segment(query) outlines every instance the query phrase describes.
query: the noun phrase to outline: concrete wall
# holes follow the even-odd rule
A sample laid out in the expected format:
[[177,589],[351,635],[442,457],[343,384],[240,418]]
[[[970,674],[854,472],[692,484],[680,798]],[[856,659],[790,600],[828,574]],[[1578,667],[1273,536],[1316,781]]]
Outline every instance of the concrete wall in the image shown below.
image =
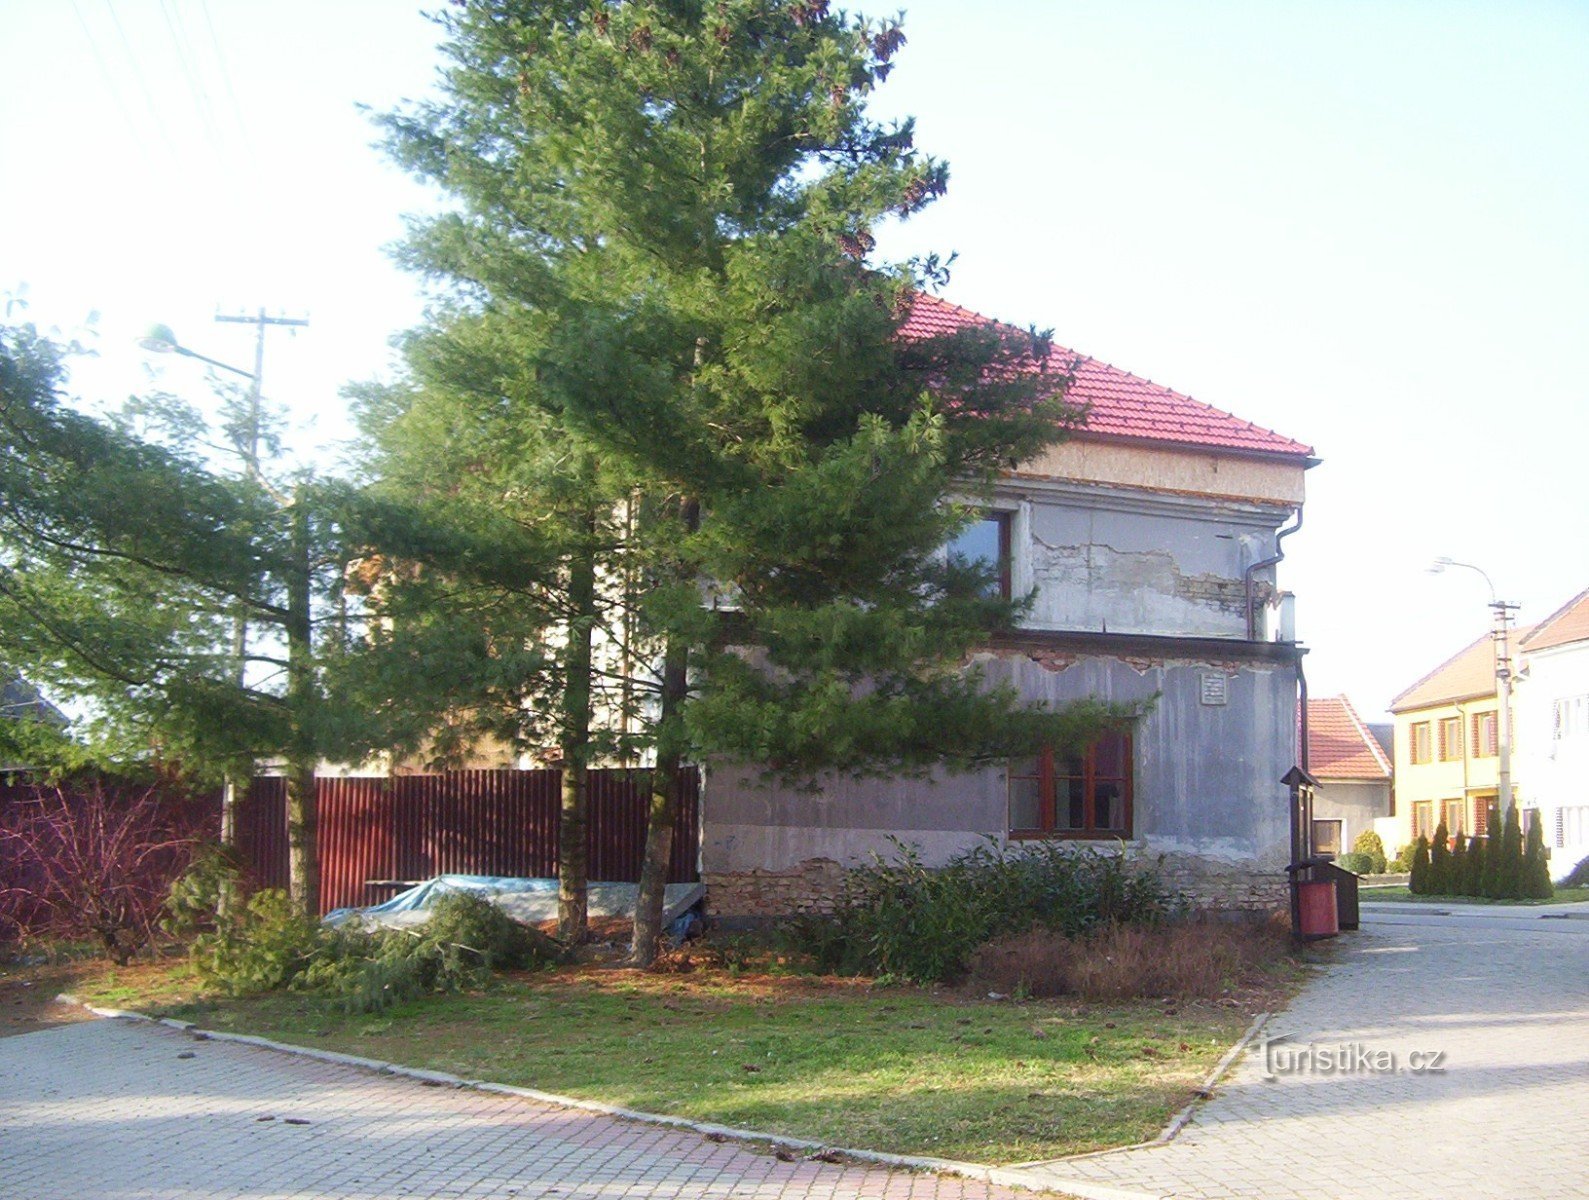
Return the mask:
[[[1390,781],[1323,780],[1314,797],[1313,815],[1316,820],[1334,819],[1343,821],[1341,851],[1350,852],[1354,842],[1361,833],[1375,829],[1375,819],[1387,817],[1389,808]],[[1398,847],[1386,842],[1387,857],[1394,856]]]
[[[1244,573],[1250,564],[1274,555],[1276,530],[1293,511],[1287,507],[1050,480],[1010,479],[998,489],[995,506],[1012,512],[1012,585],[1016,595],[1036,594],[1025,625],[1034,629],[1102,631],[1167,636],[1206,636],[1244,639],[1247,635]],[[1273,592],[1274,568],[1264,568],[1254,575],[1259,605]]]
[[[991,682],[1009,682],[1026,698],[1058,704],[1090,696],[1112,701],[1158,699],[1135,733],[1134,837],[1128,849],[1161,864],[1173,883],[1215,907],[1273,907],[1282,900],[1289,845],[1287,791],[1278,781],[1293,764],[1296,671],[1289,662],[1103,655],[1057,649],[1052,652],[1002,652],[977,659]],[[723,915],[766,915],[823,908],[847,868],[891,852],[890,834],[918,846],[928,864],[940,863],[987,838],[1004,843],[1008,828],[1008,781],[1003,766],[962,774],[933,773],[921,779],[822,779],[809,789],[764,783],[756,769],[716,765],[707,773],[702,806],[702,873],[713,911]],[[1227,703],[1205,704],[1205,680],[1223,679]]]

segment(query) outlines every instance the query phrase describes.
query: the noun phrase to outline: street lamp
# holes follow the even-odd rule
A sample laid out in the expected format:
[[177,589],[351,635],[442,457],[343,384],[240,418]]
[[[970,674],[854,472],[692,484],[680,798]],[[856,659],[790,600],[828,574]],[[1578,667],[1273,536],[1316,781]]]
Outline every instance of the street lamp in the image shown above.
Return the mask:
[[[1468,569],[1481,575],[1489,589],[1494,626],[1492,632],[1495,649],[1495,671],[1499,701],[1498,740],[1498,788],[1495,818],[1495,838],[1499,837],[1506,806],[1513,802],[1511,776],[1512,717],[1511,710],[1512,675],[1509,644],[1509,626],[1512,613],[1518,606],[1499,599],[1493,582],[1485,571],[1477,565],[1442,556],[1435,559],[1428,569],[1431,574],[1439,574],[1450,568]],[[1490,823],[1487,817],[1486,836],[1490,835]]]
[[174,353],[200,361],[214,367],[234,373],[250,380],[257,388],[262,366],[257,360],[255,372],[251,372],[199,353],[180,344],[171,328],[163,324],[156,324],[149,327],[145,334],[138,339],[138,344],[146,350],[157,353]]
[[[312,694],[312,630],[310,604],[311,571],[308,545],[309,521],[301,499],[301,484],[287,496],[262,475],[258,458],[261,429],[261,389],[266,331],[273,326],[306,327],[308,319],[268,316],[262,307],[255,316],[216,315],[217,322],[252,324],[256,329],[255,367],[251,372],[182,347],[168,326],[154,325],[139,342],[156,353],[175,352],[250,380],[241,436],[236,441],[248,477],[290,516],[291,564],[286,573],[286,604],[278,611],[287,644],[287,680],[285,700],[294,721],[287,756],[287,823],[290,885],[295,900],[314,912],[317,883],[314,848],[315,804],[313,750],[304,736],[307,697]],[[249,597],[240,594],[234,628],[235,681],[242,688],[246,679]],[[238,790],[234,771],[228,771],[222,801],[222,840],[230,845],[235,835],[235,807]]]
[[[137,343],[144,349],[156,353],[174,353],[245,378],[249,381],[244,442],[238,448],[243,457],[246,474],[253,480],[260,481],[258,451],[261,417],[261,390],[266,319],[261,311],[254,370],[250,371],[200,353],[181,344],[170,326],[158,323],[150,326]],[[220,837],[223,845],[232,846],[235,840],[235,817],[238,789],[234,771],[228,770],[223,782]],[[247,667],[248,623],[246,615],[241,611],[234,617],[232,646],[234,678],[239,688],[245,684]]]

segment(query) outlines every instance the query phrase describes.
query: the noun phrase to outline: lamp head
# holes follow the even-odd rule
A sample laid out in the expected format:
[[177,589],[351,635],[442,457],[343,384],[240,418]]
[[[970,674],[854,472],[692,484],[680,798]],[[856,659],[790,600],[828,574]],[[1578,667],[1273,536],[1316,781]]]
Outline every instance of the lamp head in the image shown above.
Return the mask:
[[138,340],[138,344],[143,348],[150,351],[160,353],[178,352],[181,348],[172,329],[166,324],[153,324]]

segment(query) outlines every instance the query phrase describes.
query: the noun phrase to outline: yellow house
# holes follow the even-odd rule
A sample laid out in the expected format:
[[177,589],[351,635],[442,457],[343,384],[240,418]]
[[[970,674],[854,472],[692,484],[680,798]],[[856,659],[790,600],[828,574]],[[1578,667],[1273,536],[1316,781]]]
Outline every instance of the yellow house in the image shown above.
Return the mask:
[[[1442,819],[1451,834],[1484,835],[1489,808],[1495,804],[1499,786],[1499,713],[1494,640],[1487,633],[1398,695],[1389,706],[1394,719],[1394,794],[1392,815],[1374,823],[1391,854],[1422,835],[1431,837]],[[1513,630],[1513,646],[1519,645],[1532,630],[1532,626]],[[1517,746],[1514,696],[1513,744],[1514,762]]]

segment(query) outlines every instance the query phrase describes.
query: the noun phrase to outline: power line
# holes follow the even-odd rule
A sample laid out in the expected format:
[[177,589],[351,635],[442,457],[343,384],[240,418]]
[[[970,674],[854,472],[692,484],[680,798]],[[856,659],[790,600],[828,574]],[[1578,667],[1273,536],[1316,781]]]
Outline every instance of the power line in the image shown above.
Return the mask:
[[153,123],[166,147],[167,153],[174,161],[177,157],[175,146],[162,119],[142,70],[139,59],[133,50],[111,0],[105,0],[105,5],[127,58],[134,77],[143,95]]
[[223,85],[242,140],[248,151],[247,157],[252,162],[255,158],[255,154],[252,135],[232,82],[231,72],[211,17],[207,0],[199,0],[199,8],[203,17]]
[[143,130],[134,120],[89,24],[83,14],[77,0],[72,0],[72,8],[82,30],[98,69],[114,104],[126,123],[131,137],[147,151],[148,143]]
[[159,6],[167,31],[170,36],[178,65],[194,101],[195,109],[214,156],[218,161],[224,158],[226,148],[214,119],[212,103],[196,65],[196,58],[181,26],[174,18],[166,0],[159,0]]

